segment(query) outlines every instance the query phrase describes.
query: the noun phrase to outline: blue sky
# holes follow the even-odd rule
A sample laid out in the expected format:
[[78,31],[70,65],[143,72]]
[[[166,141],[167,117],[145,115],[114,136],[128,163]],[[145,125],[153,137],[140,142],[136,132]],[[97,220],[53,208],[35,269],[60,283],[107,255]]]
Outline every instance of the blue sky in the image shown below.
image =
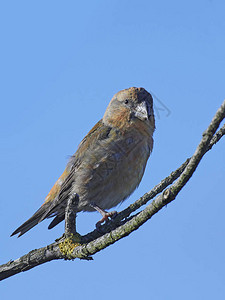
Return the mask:
[[[0,36],[1,40],[0,73],[1,86],[0,93],[1,105],[0,132],[1,136],[0,161],[1,165],[0,240],[0,264],[15,259],[33,249],[49,244],[63,234],[63,223],[51,231],[47,230],[48,221],[44,221],[19,239],[8,236],[39,207],[50,189],[65,167],[69,156],[74,153],[79,143],[87,132],[102,116],[111,97],[119,90],[133,86],[142,86],[153,92],[160,101],[155,98],[156,126],[154,149],[141,184],[134,194],[117,209],[121,210],[134,201],[180,165],[186,158],[192,155],[204,131],[224,98],[225,36],[224,1],[146,1],[64,1],[5,1],[0,3]],[[77,299],[134,299],[146,297],[150,299],[225,299],[224,238],[225,234],[224,167],[225,140],[221,140],[204,158],[196,172],[174,202],[162,210],[136,232],[94,256],[94,262],[76,260],[72,262],[54,261],[13,277],[1,283],[1,299],[39,299],[70,297]],[[100,216],[96,213],[80,213],[77,222],[78,231],[83,234],[93,229]],[[170,110],[169,117],[162,103]]]

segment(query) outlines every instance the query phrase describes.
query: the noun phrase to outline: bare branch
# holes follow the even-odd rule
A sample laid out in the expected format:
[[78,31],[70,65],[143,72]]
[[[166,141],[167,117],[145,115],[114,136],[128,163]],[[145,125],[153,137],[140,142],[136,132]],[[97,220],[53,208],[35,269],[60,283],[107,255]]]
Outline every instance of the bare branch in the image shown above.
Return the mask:
[[[18,259],[11,261],[4,265],[0,266],[0,281],[16,274],[30,269],[36,266],[55,259],[73,259],[77,258],[84,259],[91,259],[90,255],[92,255],[107,247],[122,238],[128,235],[133,231],[137,229],[148,220],[163,207],[175,199],[178,194],[191,177],[205,153],[211,149],[221,138],[225,133],[225,125],[216,133],[215,133],[225,116],[225,101],[224,101],[207,129],[203,134],[203,136],[193,156],[185,161],[180,167],[163,180],[149,192],[118,214],[116,218],[105,224],[101,227],[102,232],[95,230],[84,236],[79,237],[79,241],[75,242],[74,240],[67,237],[72,234],[76,234],[75,225],[75,209],[78,197],[76,195],[72,195],[68,202],[65,221],[66,219],[65,235],[54,243],[45,247],[38,249],[32,251]],[[156,196],[159,195],[144,209],[135,215],[131,216],[129,215],[145,204]]]
[[55,259],[58,259],[63,258],[63,255],[61,254],[58,246],[56,248],[56,243],[52,244],[42,248],[36,249],[31,251],[27,254],[13,261],[9,261],[9,262],[5,264],[0,266],[0,280],[2,280],[9,277],[21,272],[26,271],[34,267]]

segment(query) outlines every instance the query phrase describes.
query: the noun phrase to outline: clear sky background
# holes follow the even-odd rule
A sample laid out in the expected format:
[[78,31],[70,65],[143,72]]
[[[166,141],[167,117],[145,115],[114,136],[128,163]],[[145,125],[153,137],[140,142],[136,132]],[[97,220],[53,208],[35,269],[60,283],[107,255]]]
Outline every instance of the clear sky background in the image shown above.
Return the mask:
[[[141,86],[155,94],[156,126],[154,149],[141,184],[134,194],[117,209],[121,210],[144,194],[192,155],[210,121],[225,97],[225,17],[225,1],[174,1],[121,0],[109,1],[2,1],[0,7],[1,53],[0,57],[1,145],[0,163],[1,167],[0,181],[1,189],[0,212],[0,264],[15,259],[32,250],[49,244],[62,235],[64,223],[51,230],[47,230],[48,221],[44,221],[19,239],[15,237],[10,238],[10,234],[39,208],[51,187],[63,171],[69,156],[74,153],[79,143],[87,132],[102,116],[111,97],[119,90],[133,86]],[[193,299],[225,299],[225,217],[224,181],[225,175],[225,137],[205,157],[194,175],[173,203],[162,210],[137,231],[94,256],[94,261],[55,261],[45,264],[1,282],[0,287],[1,299],[108,299]],[[82,234],[89,232],[99,218],[98,213],[80,213],[78,217],[78,231]]]

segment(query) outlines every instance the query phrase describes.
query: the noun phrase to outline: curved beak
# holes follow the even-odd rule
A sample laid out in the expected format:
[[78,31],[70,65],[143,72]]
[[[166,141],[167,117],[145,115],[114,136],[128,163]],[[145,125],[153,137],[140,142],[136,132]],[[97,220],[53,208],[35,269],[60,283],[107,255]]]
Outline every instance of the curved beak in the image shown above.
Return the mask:
[[135,117],[136,117],[143,121],[146,120],[148,120],[150,116],[150,112],[147,104],[146,101],[142,101],[144,102],[139,103],[136,108]]

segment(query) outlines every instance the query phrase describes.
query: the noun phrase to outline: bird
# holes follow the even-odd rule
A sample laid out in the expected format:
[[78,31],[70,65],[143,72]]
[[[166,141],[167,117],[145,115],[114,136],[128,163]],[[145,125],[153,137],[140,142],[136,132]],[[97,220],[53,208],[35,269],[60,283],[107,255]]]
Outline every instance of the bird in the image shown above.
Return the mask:
[[80,143],[76,152],[71,156],[65,169],[48,194],[44,202],[34,215],[14,231],[10,236],[18,234],[18,238],[46,218],[54,217],[47,229],[51,229],[59,223],[64,220],[68,198],[75,193],[80,197],[76,208],[76,212],[87,211],[97,211],[101,213],[102,219],[96,224],[100,225],[115,213],[107,211],[125,200],[138,186],[143,176],[148,159],[152,151],[153,145],[153,135],[155,128],[155,120],[153,106],[153,99],[150,93],[141,87],[131,87],[120,91],[114,95],[107,107],[102,119],[92,128]]

